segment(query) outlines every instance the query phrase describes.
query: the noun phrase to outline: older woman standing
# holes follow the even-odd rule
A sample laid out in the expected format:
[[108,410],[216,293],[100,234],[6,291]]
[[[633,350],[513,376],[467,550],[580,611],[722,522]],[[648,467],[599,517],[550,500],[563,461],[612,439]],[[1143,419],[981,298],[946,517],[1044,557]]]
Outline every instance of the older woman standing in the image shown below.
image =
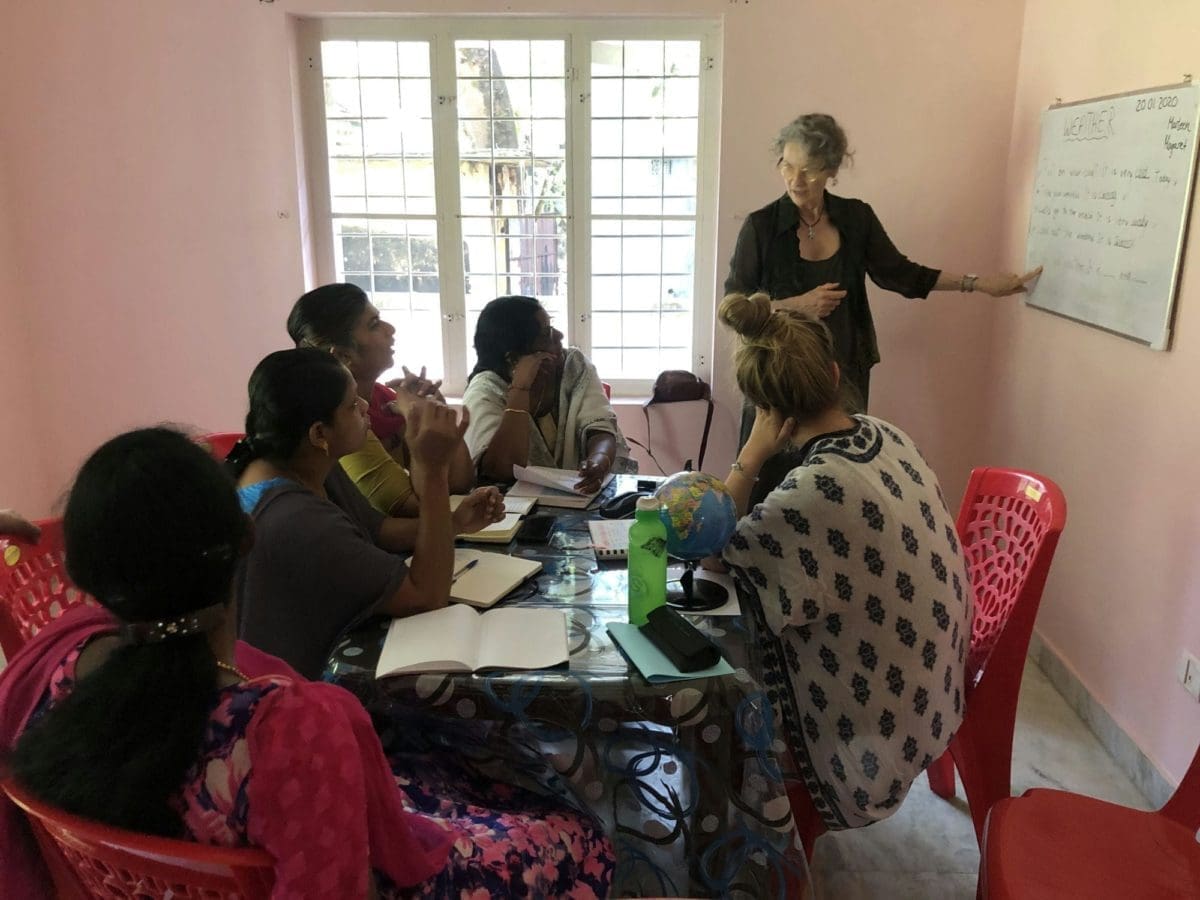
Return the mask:
[[[842,376],[860,396],[850,398],[864,411],[868,404],[870,368],[881,360],[866,291],[866,275],[881,287],[910,298],[924,298],[932,291],[980,292],[997,297],[1024,292],[1026,284],[1040,273],[1040,267],[1024,274],[974,275],[929,268],[910,261],[894,246],[868,203],[834,195],[825,189],[850,157],[845,132],[829,114],[810,113],[798,117],[782,128],[771,147],[786,194],[748,216],[739,234],[724,292],[767,293],[777,307],[806,312],[823,320],[830,330]],[[753,409],[744,411],[740,444],[745,444],[754,421]]]

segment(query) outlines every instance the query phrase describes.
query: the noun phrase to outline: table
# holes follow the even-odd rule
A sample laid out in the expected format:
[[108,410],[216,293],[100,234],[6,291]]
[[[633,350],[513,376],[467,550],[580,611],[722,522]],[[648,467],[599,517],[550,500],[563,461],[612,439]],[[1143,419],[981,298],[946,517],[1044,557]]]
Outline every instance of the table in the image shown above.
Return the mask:
[[625,561],[597,563],[585,523],[592,513],[564,510],[547,545],[512,544],[497,550],[542,560],[543,573],[502,600],[504,604],[562,609],[568,617],[570,656],[568,669],[483,675],[432,674],[374,679],[374,670],[388,623],[375,621],[346,637],[336,650],[327,676],[356,694],[376,715],[395,705],[457,720],[485,723],[508,739],[529,742],[570,782],[576,795],[604,822],[618,852],[613,896],[658,896],[783,897],[782,878],[792,878],[792,888],[807,879],[777,758],[784,750],[771,725],[771,708],[756,676],[751,616],[693,616],[693,623],[716,641],[735,670],[735,675],[659,685],[648,684],[629,664],[605,631],[607,623],[627,621]]

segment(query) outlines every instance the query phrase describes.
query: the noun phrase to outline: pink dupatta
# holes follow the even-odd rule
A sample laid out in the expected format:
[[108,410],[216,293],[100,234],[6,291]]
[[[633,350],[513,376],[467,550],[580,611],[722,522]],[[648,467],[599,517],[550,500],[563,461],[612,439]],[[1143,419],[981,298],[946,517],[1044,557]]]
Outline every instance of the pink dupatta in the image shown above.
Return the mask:
[[[257,713],[248,733],[251,755],[265,761],[263,773],[287,771],[287,755],[311,750],[299,741],[330,743],[337,751],[337,764],[328,770],[338,781],[359,786],[350,797],[335,795],[342,817],[361,822],[371,865],[386,873],[400,886],[416,885],[444,867],[454,837],[432,822],[403,811],[398,790],[368,717],[354,697],[338,687],[308,682],[283,661],[238,640],[235,651],[235,664],[250,677],[281,676],[293,682],[265,696],[261,717]],[[89,605],[72,608],[45,627],[8,662],[0,677],[0,756],[11,750],[47,689],[52,673],[73,648],[94,636],[115,630],[116,622],[107,610]],[[5,797],[0,797],[0,896],[37,900],[53,899],[53,885],[23,813]],[[275,897],[322,896],[314,884],[297,882],[285,865],[278,870]],[[273,841],[273,851],[303,859],[312,828],[287,829],[294,837]],[[268,814],[272,801],[265,794],[272,786],[269,774],[252,791]],[[335,734],[313,736],[311,730],[324,711],[324,721],[342,725]],[[302,786],[305,790],[325,792],[332,784]],[[360,802],[365,805],[365,815],[354,816]],[[364,859],[359,871],[365,880],[367,870]]]

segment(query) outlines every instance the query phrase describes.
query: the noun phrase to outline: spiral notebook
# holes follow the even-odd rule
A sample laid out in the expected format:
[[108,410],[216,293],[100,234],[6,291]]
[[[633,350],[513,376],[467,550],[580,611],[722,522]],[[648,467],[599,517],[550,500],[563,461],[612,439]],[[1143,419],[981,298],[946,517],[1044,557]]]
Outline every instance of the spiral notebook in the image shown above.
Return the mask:
[[635,520],[631,519],[605,520],[589,520],[588,525],[591,534],[593,550],[597,559],[622,559],[627,558],[629,531]]

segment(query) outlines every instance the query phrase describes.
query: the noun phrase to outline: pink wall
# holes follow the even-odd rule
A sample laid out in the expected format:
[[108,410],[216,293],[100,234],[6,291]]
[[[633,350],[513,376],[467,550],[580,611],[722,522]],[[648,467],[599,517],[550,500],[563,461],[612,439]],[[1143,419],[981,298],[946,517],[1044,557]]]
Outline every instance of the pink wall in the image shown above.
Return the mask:
[[[1076,672],[1084,684],[1172,781],[1180,779],[1200,739],[1200,716],[1195,702],[1175,680],[1175,666],[1184,648],[1200,654],[1200,493],[1196,488],[1195,462],[1200,456],[1200,418],[1190,406],[1190,393],[1200,382],[1200,248],[1194,228],[1184,262],[1171,352],[1154,352],[1125,340],[1024,307],[1006,309],[997,321],[996,386],[988,445],[990,458],[1037,469],[1061,482],[1068,500],[1069,521],[1052,570],[1038,624],[1040,634]],[[1196,71],[1195,36],[1200,33],[1200,5],[1182,0],[1148,5],[1127,0],[1098,4],[1084,0],[1027,0],[1009,164],[1005,236],[1006,256],[1022,257],[1039,135],[1039,112],[1057,98],[1078,99],[1164,84]]]
[[[304,288],[289,52],[292,38],[288,15],[358,10],[417,12],[436,4],[318,0],[168,2],[62,0],[54,4],[13,4],[6,20],[15,39],[0,62],[0,79],[15,86],[6,109],[7,166],[13,203],[23,214],[12,223],[23,264],[16,289],[26,298],[32,344],[49,364],[38,394],[46,440],[22,450],[19,461],[44,458],[48,491],[64,484],[83,454],[105,436],[132,424],[169,419],[216,429],[236,427],[242,415],[245,374],[264,352],[280,345],[288,302]],[[780,189],[765,149],[774,129],[801,109],[825,108],[842,117],[859,152],[859,168],[843,177],[840,190],[871,199],[900,247],[926,263],[984,269],[1000,263],[996,210],[1002,200],[1002,180],[978,175],[1003,171],[1020,24],[1020,1],[974,4],[928,0],[896,6],[867,3],[815,6],[773,1],[731,5],[724,0],[672,0],[654,5],[654,14],[725,17],[724,110],[721,126],[718,253],[710,262],[721,281],[742,214],[772,199]],[[875,301],[886,361],[877,374],[875,411],[904,423],[923,445],[953,496],[977,453],[982,414],[974,400],[985,381],[984,355],[970,338],[990,323],[993,304],[952,295],[914,306],[881,294]],[[718,414],[710,468],[721,471],[733,457],[738,402],[726,366],[718,366]],[[595,8],[572,0],[514,0],[503,9],[520,13],[586,14]],[[454,0],[436,5],[445,14],[497,11],[487,0]],[[646,4],[622,0],[606,5],[608,14],[641,15]],[[784,65],[804,45],[804,66]],[[719,335],[718,363],[729,350]],[[972,52],[932,52],[957,46]]]
[[[40,394],[41,376],[32,369],[36,357],[31,351],[31,335],[27,320],[28,305],[22,296],[18,268],[19,251],[15,239],[15,226],[21,212],[12,204],[7,175],[6,148],[11,144],[8,135],[13,123],[8,117],[0,116],[0,381],[4,395],[4,421],[0,428],[0,507],[12,506],[38,518],[48,512],[49,495],[41,453],[37,449],[42,443],[40,404],[46,399]],[[9,108],[9,82],[0,78],[0,110]]]
[[11,41],[0,67],[0,80],[14,85],[5,110],[6,165],[16,244],[20,249],[19,293],[43,376],[37,387],[44,442],[23,449],[25,461],[44,457],[50,492],[58,492],[86,452],[107,436],[132,425],[171,420],[218,430],[236,427],[243,416],[245,380],[253,361],[282,342],[285,310],[302,288],[285,21],[268,6],[223,0],[194,3],[126,3],[15,4],[7,16]]
[[[8,424],[0,448],[0,499],[43,514],[87,450],[122,427],[168,419],[220,430],[239,426],[245,377],[259,356],[283,343],[283,316],[305,283],[289,58],[292,36],[288,15],[351,11],[494,13],[499,5],[483,0],[414,3],[342,0],[209,0],[160,2],[63,0],[7,5],[7,48],[0,60],[0,370],[9,391]],[[1200,735],[1194,704],[1174,682],[1173,667],[1182,647],[1200,651],[1195,542],[1200,531],[1188,466],[1200,451],[1198,417],[1176,409],[1175,397],[1198,382],[1196,241],[1185,266],[1174,350],[1163,355],[1008,302],[949,294],[915,305],[876,291],[873,298],[885,361],[875,374],[873,410],[914,434],[954,497],[974,463],[1001,462],[1035,467],[1062,481],[1073,508],[1047,593],[1040,629],[1168,774],[1178,778]],[[838,115],[860,153],[837,190],[871,200],[899,247],[923,263],[974,270],[1020,266],[1038,111],[1055,96],[1082,97],[1169,81],[1195,65],[1189,36],[1200,32],[1200,11],[1191,0],[1164,1],[1153,17],[1129,0],[1098,5],[1080,0],[807,4],[770,0],[732,4],[726,0],[613,0],[607,13],[724,17],[725,39],[717,255],[710,261],[719,284],[743,214],[774,198],[780,188],[765,149],[774,130],[799,110],[822,109]],[[729,375],[727,335],[717,334],[717,411],[709,469],[723,472],[733,453],[739,404]],[[510,0],[504,11],[585,15],[596,7],[573,0]],[[640,409],[622,408],[622,423],[640,438]],[[678,460],[695,441],[679,422]]]

